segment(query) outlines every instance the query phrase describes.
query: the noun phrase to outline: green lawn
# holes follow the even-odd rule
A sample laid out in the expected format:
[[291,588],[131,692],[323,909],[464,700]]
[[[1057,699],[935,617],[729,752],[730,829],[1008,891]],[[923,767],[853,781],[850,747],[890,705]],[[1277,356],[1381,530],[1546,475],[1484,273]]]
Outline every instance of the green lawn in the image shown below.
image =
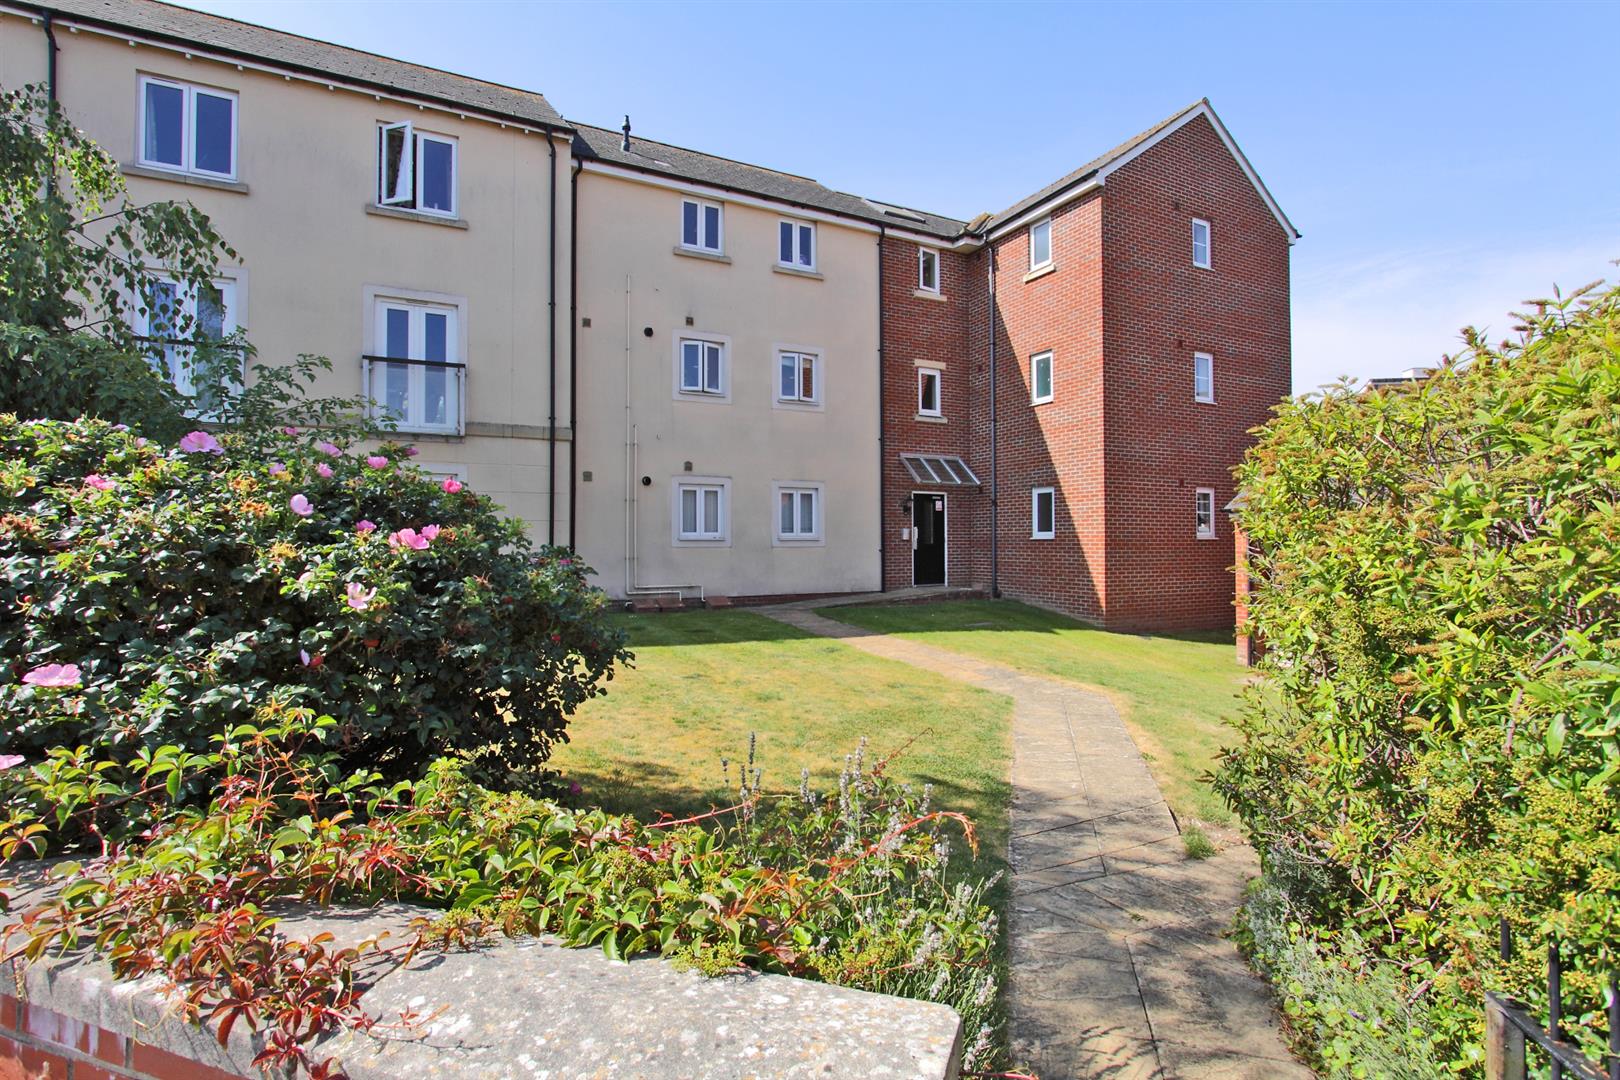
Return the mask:
[[[751,732],[757,736],[757,758],[766,792],[797,790],[801,768],[810,768],[813,787],[833,792],[845,757],[866,735],[869,761],[905,749],[890,771],[902,779],[934,785],[936,807],[965,811],[979,824],[982,840],[980,868],[988,872],[1005,865],[1011,699],[878,658],[746,611],[614,616],[627,632],[636,660],[608,684],[609,694],[582,707],[569,726],[571,742],[556,749],[550,764],[585,787],[585,800],[649,820],[661,811],[681,816],[732,803]],[[730,758],[729,785],[722,773],[721,758]]]
[[1105,632],[1066,618],[1011,601],[957,601],[922,605],[852,606],[823,609],[819,613],[869,630],[890,633],[995,661],[1030,672],[1056,676],[1101,689],[1113,697],[1176,814],[1223,826],[1233,824],[1232,815],[1200,777],[1214,766],[1216,754],[1230,734],[1222,721],[1236,713],[1238,695],[1250,672],[1236,662],[1230,633],[1165,637]]

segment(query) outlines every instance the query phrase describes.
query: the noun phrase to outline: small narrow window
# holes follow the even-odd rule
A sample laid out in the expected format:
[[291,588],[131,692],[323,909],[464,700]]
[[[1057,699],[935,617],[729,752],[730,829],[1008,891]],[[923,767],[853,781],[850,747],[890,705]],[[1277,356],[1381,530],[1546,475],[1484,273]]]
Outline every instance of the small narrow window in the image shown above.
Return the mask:
[[815,246],[815,228],[814,224],[784,220],[779,223],[779,264],[797,269],[812,270],[816,267]]
[[1216,539],[1214,506],[1215,500],[1215,493],[1213,488],[1198,488],[1195,492],[1195,534],[1198,539]]
[[1055,489],[1051,487],[1038,487],[1032,489],[1032,516],[1031,539],[1055,539]]
[[720,205],[696,200],[682,200],[682,246],[690,249],[719,254],[722,250],[721,228],[722,214]]
[[778,351],[779,374],[778,401],[812,404],[819,402],[819,380],[816,376],[820,358],[814,353],[798,351]]
[[378,138],[377,201],[379,205],[412,209],[437,215],[453,217],[457,212],[458,163],[458,143],[453,137],[416,131],[410,122],[379,124]]
[[213,177],[232,179],[236,177],[237,97],[232,92],[150,77],[142,77],[140,91],[140,163],[148,166]]
[[1197,402],[1213,403],[1215,399],[1213,371],[1213,357],[1206,353],[1194,353],[1194,395]]
[[939,259],[938,252],[928,248],[919,248],[918,257],[918,288],[924,291],[935,293],[940,292]]
[[726,536],[726,487],[722,484],[680,484],[677,488],[677,539],[683,541],[707,541],[724,540]]
[[783,487],[777,488],[777,540],[815,540],[821,537],[820,513],[819,509],[820,489],[811,487]]
[[920,415],[937,417],[942,415],[941,394],[941,371],[924,368],[918,370],[918,411]]
[[713,395],[724,395],[724,364],[725,348],[723,343],[698,339],[682,339],[679,344],[680,366],[680,388],[682,393]]
[[1046,266],[1052,262],[1052,220],[1046,219],[1031,226],[1029,233],[1030,241],[1030,266],[1032,270]]
[[1053,401],[1053,353],[1049,350],[1031,356],[1031,381],[1032,403],[1036,404]]
[[1192,219],[1192,247],[1193,263],[1194,267],[1209,269],[1212,264],[1211,228],[1209,222],[1201,219]]

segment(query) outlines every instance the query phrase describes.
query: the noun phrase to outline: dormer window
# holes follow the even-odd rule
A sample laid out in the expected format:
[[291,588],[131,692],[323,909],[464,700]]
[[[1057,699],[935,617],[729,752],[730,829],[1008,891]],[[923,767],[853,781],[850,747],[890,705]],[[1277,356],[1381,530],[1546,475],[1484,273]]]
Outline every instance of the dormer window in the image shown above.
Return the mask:
[[407,209],[453,218],[457,212],[457,141],[453,137],[414,130],[410,122],[379,125],[378,133],[378,205]]

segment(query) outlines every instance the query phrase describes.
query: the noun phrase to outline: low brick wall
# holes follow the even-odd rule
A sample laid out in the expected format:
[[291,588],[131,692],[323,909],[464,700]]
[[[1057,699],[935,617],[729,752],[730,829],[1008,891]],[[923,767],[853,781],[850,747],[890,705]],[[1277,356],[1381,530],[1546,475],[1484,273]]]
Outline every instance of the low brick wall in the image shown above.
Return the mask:
[[[592,1077],[722,1080],[785,1077],[880,1077],[944,1080],[958,1076],[960,1021],[950,1008],[778,976],[742,974],[709,979],[654,958],[612,962],[596,950],[568,949],[546,939],[498,940],[479,950],[419,955],[413,962],[378,973],[365,997],[366,1008],[390,1026],[386,1038],[343,1032],[316,1046],[313,1058],[336,1057],[354,1080],[428,1080],[476,1077],[569,1080]],[[209,1031],[180,1021],[157,979],[115,982],[107,965],[89,956],[14,963],[0,1000],[0,1080],[211,1080],[259,1075],[250,1065],[260,1045],[240,1027],[223,1048]],[[389,905],[363,911],[335,911],[289,918],[282,927],[299,939],[329,930],[342,945],[387,932],[398,940],[423,909]],[[398,1019],[405,1009],[430,1019],[403,1031]]]

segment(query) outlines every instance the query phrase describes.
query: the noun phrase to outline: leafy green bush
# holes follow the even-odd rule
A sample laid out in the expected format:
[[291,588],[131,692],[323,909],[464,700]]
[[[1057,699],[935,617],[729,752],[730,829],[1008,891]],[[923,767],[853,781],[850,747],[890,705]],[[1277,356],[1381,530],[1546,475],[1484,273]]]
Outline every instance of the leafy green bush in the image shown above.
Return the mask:
[[0,706],[11,721],[0,734],[0,749],[37,756],[54,746],[90,745],[101,758],[128,759],[138,748],[169,744],[197,753],[218,733],[252,718],[262,706],[320,705],[338,720],[335,748],[345,762],[412,779],[446,751],[467,754],[472,774],[502,787],[534,776],[577,705],[597,693],[624,651],[619,635],[603,624],[603,596],[585,583],[586,568],[562,551],[533,552],[519,523],[502,517],[488,498],[418,473],[401,447],[348,453],[321,438],[274,431],[214,436],[195,431],[171,449],[101,422],[21,421],[0,416]]
[[[1594,1054],[1604,1035],[1601,984],[1620,963],[1620,492],[1620,290],[1543,304],[1520,342],[1493,348],[1473,337],[1469,355],[1425,382],[1377,393],[1340,389],[1282,406],[1242,468],[1243,524],[1254,544],[1252,626],[1266,642],[1265,685],[1252,694],[1217,777],[1305,936],[1321,939],[1321,962],[1391,965],[1435,1028],[1409,1053],[1434,1055],[1460,1070],[1480,1061],[1482,992],[1498,988],[1539,1004],[1541,944],[1556,939],[1575,968],[1564,983],[1574,1033]],[[1507,919],[1521,945],[1521,959],[1506,965],[1496,957],[1499,916]],[[1402,1045],[1402,1030],[1386,1027],[1377,1034]]]

